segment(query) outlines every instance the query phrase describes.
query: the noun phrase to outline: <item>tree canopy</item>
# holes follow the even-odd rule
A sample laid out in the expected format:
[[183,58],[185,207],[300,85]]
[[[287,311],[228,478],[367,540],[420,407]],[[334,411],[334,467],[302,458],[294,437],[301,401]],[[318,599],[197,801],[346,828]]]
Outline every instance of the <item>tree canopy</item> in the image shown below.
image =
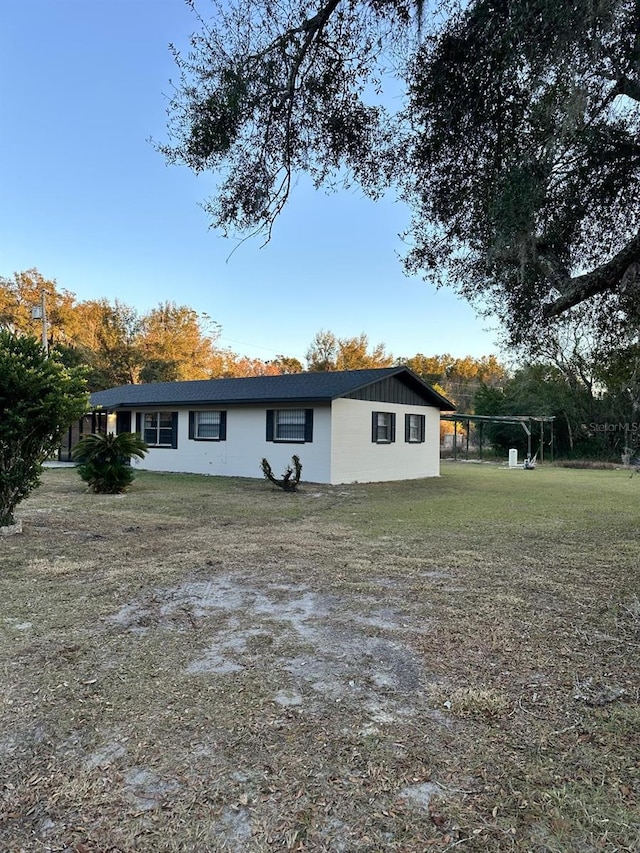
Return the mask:
[[[40,334],[40,321],[32,319],[31,308],[40,303],[42,292],[46,297],[49,348],[69,367],[86,365],[89,390],[93,391],[128,383],[258,375],[285,372],[278,361],[287,357],[279,356],[270,363],[254,358],[248,358],[216,345],[222,328],[207,315],[200,314],[188,306],[165,302],[142,314],[122,301],[102,299],[77,302],[74,294],[60,289],[55,281],[46,279],[35,268],[0,278],[0,327],[21,335]],[[295,369],[295,360],[289,359],[287,370]]]
[[[213,170],[220,177],[219,189],[206,206],[215,225],[226,231],[259,231],[267,235],[288,198],[295,174],[307,172],[318,186],[355,181],[373,198],[391,188],[410,205],[414,217],[407,233],[406,268],[437,284],[450,283],[464,296],[504,320],[512,342],[535,339],[538,329],[586,301],[593,309],[603,336],[621,322],[637,326],[640,315],[640,8],[636,0],[440,0],[433,5],[403,0],[319,0],[313,7],[303,0],[233,0],[210,7],[212,18],[198,12],[198,29],[186,54],[173,50],[181,74],[170,107],[170,143],[158,146],[170,161],[186,164],[195,171]],[[404,87],[404,98],[390,98],[385,87],[390,80]]]
[[306,355],[307,364],[310,371],[334,371],[388,367],[394,364],[393,356],[387,353],[383,343],[376,344],[370,350],[368,337],[365,333],[349,338],[339,338],[332,332],[328,330],[321,330],[315,335]]
[[474,411],[474,397],[481,387],[493,388],[501,385],[507,380],[507,368],[492,355],[476,358],[469,356],[457,358],[448,353],[442,355],[426,356],[420,353],[410,358],[399,359],[398,363],[404,364],[447,398],[455,403],[458,411],[468,413]]

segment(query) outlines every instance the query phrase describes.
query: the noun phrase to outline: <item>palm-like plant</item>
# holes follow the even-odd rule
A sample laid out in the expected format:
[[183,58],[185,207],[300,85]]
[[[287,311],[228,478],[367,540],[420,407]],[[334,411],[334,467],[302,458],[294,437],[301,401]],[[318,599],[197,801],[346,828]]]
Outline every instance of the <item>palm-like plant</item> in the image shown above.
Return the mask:
[[73,451],[73,459],[80,463],[77,471],[95,493],[118,494],[124,491],[134,479],[134,471],[130,464],[131,457],[144,458],[148,448],[138,434],[126,432],[116,435],[112,433],[102,434],[98,433],[89,435],[79,441]]

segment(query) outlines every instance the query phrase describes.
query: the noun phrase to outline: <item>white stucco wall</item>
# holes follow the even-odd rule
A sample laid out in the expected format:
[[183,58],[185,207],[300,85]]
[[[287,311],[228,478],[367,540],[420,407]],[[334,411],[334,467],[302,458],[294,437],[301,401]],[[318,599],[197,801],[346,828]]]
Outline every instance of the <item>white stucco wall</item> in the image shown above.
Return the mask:
[[[264,456],[268,459],[276,476],[280,476],[295,453],[299,456],[303,466],[302,479],[311,482],[329,482],[331,474],[331,428],[330,407],[315,405],[314,410],[313,441],[309,443],[266,442],[266,406],[227,408],[227,437],[225,441],[198,441],[189,439],[188,409],[179,410],[178,425],[178,448],[151,448],[143,460],[134,460],[133,464],[141,470],[194,473],[212,475],[262,478],[260,463]],[[135,410],[132,414],[132,425],[135,429]],[[202,406],[191,410],[212,408]],[[268,408],[287,408],[273,405]]]
[[[415,406],[347,399],[333,400],[332,409],[332,422],[331,483],[336,484],[355,482],[374,482],[440,476],[439,439],[440,413],[435,407]],[[374,411],[394,412],[396,416],[396,441],[389,444],[377,444],[371,441],[372,415]],[[425,443],[407,443],[404,439],[404,417],[406,413],[425,414]]]
[[[357,482],[374,482],[440,476],[439,442],[440,414],[437,408],[345,399],[337,399],[330,405],[314,405],[313,442],[299,443],[266,442],[266,406],[227,408],[227,440],[218,442],[189,440],[188,408],[178,412],[178,448],[151,448],[143,460],[131,460],[134,466],[143,470],[261,478],[260,460],[264,457],[268,459],[276,475],[280,475],[289,463],[293,454],[298,454],[303,464],[302,481],[338,484]],[[396,441],[390,444],[377,444],[371,441],[371,424],[373,411],[395,412],[396,416]],[[412,444],[404,441],[404,417],[406,413],[425,415],[425,442]],[[115,431],[115,415],[109,415],[108,430]],[[135,409],[132,413],[132,425],[135,429],[136,414]]]

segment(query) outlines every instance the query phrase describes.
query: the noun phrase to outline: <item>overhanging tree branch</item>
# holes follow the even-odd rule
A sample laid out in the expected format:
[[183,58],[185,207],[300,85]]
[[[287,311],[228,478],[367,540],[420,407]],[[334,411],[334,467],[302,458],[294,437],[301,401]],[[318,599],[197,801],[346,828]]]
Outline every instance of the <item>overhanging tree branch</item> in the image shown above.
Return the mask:
[[[456,0],[435,4],[439,12],[417,38],[420,0],[229,0],[212,2],[218,11],[202,35],[193,36],[189,55],[175,57],[183,77],[169,108],[175,145],[158,146],[171,162],[186,163],[193,171],[216,171],[221,181],[204,208],[221,231],[267,235],[287,202],[295,176],[306,173],[317,187],[357,182],[372,199],[393,187],[413,212],[406,270],[455,287],[465,297],[489,306],[507,324],[513,342],[523,341],[543,315],[547,321],[595,294],[621,296],[607,301],[608,329],[618,328],[620,312],[635,316],[627,282],[639,257],[633,236],[640,222],[640,178],[638,90],[638,0]],[[393,74],[408,96],[395,112],[382,87]],[[625,246],[613,259],[611,246]]]
[[631,99],[640,102],[640,81],[624,76],[617,81],[616,89],[615,90],[617,94],[625,95]]
[[611,260],[590,272],[577,277],[566,279],[558,288],[564,290],[561,296],[543,309],[543,315],[547,318],[557,317],[573,307],[596,295],[618,290],[625,277],[640,275],[640,230]]

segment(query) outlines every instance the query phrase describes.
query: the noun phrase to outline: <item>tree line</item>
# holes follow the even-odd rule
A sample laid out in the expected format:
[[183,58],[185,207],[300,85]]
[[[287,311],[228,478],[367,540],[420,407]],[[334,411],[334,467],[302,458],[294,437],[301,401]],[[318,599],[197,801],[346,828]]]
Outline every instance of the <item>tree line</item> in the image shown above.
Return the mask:
[[77,301],[73,293],[58,287],[55,281],[46,279],[35,269],[13,274],[12,278],[0,277],[0,326],[19,334],[40,335],[40,320],[32,319],[31,309],[41,302],[41,293],[45,293],[49,348],[68,366],[85,365],[89,390],[94,391],[125,384],[284,373],[293,366],[285,357],[268,362],[239,355],[217,344],[222,328],[207,315],[175,302],[165,302],[142,314],[122,301],[104,299]]
[[39,336],[41,321],[32,319],[32,308],[40,303],[41,293],[45,292],[49,348],[68,366],[83,365],[86,369],[89,390],[95,391],[123,384],[297,373],[304,371],[365,369],[405,364],[444,394],[451,394],[457,405],[470,405],[475,391],[482,382],[493,386],[505,377],[506,369],[492,356],[475,359],[470,356],[456,359],[449,355],[428,357],[421,354],[398,358],[387,351],[384,343],[371,344],[365,333],[350,337],[340,337],[325,329],[316,333],[306,352],[306,364],[294,357],[282,354],[268,360],[247,357],[220,346],[221,326],[211,318],[185,305],[165,302],[142,314],[120,300],[110,301],[106,299],[77,301],[75,295],[32,269],[14,274],[12,278],[0,277],[0,326],[19,334]]

